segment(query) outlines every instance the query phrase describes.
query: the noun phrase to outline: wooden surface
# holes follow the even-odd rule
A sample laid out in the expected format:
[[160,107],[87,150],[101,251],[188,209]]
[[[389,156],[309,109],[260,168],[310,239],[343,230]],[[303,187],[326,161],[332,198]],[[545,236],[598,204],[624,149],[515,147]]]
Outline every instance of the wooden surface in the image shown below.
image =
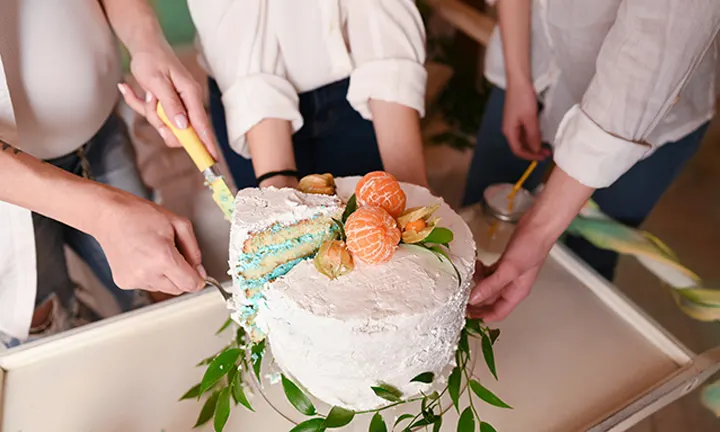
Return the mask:
[[[214,292],[205,292],[112,319],[25,347],[8,356],[0,357],[0,367],[7,369],[4,404],[3,431],[44,432],[189,431],[201,407],[192,401],[176,402],[180,395],[199,380],[202,371],[193,365],[223,345],[223,339],[212,335],[225,318],[226,311],[219,295]],[[501,327],[503,333],[497,344],[498,383],[489,377],[482,362],[476,372],[481,381],[516,408],[512,411],[483,407],[482,414],[501,431],[571,431],[615,408],[618,402],[632,397],[677,369],[677,363],[619,316],[554,258],[542,270],[536,290]],[[236,410],[227,431],[287,431],[289,425],[256,398],[257,414]],[[453,418],[448,418],[446,430],[453,430]]]

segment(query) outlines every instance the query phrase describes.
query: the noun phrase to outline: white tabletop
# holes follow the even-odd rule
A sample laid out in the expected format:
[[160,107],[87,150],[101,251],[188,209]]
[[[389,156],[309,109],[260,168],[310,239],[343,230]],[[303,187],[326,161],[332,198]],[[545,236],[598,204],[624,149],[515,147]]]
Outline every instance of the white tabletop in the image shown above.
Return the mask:
[[[201,407],[194,401],[177,402],[178,397],[200,380],[202,370],[193,365],[224,346],[226,337],[215,337],[214,332],[228,316],[221,298],[216,292],[206,291],[98,323],[0,356],[0,367],[5,371],[2,404],[2,431],[45,432],[153,432],[190,431]],[[530,296],[500,327],[503,332],[495,347],[500,382],[489,377],[481,360],[476,371],[482,382],[514,407],[513,411],[482,407],[481,414],[500,431],[573,431],[585,429],[627,403],[690,361],[691,355],[640,314],[608,285],[599,282],[587,268],[561,249],[555,249]],[[256,414],[235,408],[226,431],[287,431],[291,426],[255,397]],[[455,420],[447,417],[443,430],[454,430]]]

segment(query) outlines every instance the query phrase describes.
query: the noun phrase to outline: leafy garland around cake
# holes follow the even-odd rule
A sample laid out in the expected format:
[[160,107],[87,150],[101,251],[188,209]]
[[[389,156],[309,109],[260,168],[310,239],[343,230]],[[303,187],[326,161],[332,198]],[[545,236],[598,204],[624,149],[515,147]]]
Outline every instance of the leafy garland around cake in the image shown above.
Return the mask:
[[[365,176],[356,186],[355,193],[350,197],[340,220],[334,219],[337,237],[322,244],[314,259],[315,269],[333,280],[353,270],[355,259],[369,265],[381,264],[390,260],[398,245],[403,244],[433,252],[440,261],[449,263],[455,271],[459,286],[462,282],[461,275],[449,256],[448,251],[454,236],[451,230],[438,226],[440,218],[432,218],[433,213],[440,208],[440,204],[406,209],[406,196],[399,183],[392,175],[384,172],[374,172]],[[279,378],[287,399],[296,410],[309,417],[290,432],[318,432],[346,426],[359,414],[373,414],[368,432],[411,431],[423,428],[439,431],[443,422],[442,397],[448,394],[454,407],[460,415],[457,427],[457,432],[494,432],[494,428],[480,417],[474,402],[474,396],[495,407],[510,408],[507,404],[473,378],[470,369],[470,352],[469,337],[480,338],[484,359],[491,373],[497,379],[493,348],[500,330],[487,328],[480,320],[467,319],[461,334],[455,356],[455,365],[443,390],[421,395],[403,395],[397,388],[381,382],[370,388],[379,397],[390,403],[378,409],[356,412],[335,406],[326,414],[319,413],[303,390],[283,374]],[[261,383],[261,366],[266,346],[265,340],[253,341],[240,326],[234,340],[219,353],[202,361],[198,366],[207,366],[202,381],[183,395],[181,399],[198,399],[208,394],[196,423],[196,427],[213,420],[216,432],[223,431],[230,414],[231,400],[254,412],[245,391],[248,374],[254,374]],[[299,189],[304,192],[333,195],[336,191],[334,180],[331,174],[305,176],[300,182]],[[400,415],[389,428],[381,413],[387,409],[414,402],[420,402],[420,411],[416,414]],[[432,372],[425,372],[410,381],[432,385],[436,377]],[[466,391],[468,404],[461,412],[461,398]],[[232,322],[229,318],[217,333],[223,332]]]
[[[438,432],[443,424],[443,415],[447,406],[442,407],[442,398],[447,394],[452,402],[452,407],[460,414],[457,426],[457,432],[495,432],[493,426],[483,420],[478,410],[476,398],[490,405],[501,408],[512,408],[473,377],[470,368],[471,353],[469,338],[480,338],[484,360],[492,375],[497,379],[493,348],[501,331],[485,326],[481,320],[467,319],[461,334],[455,356],[455,366],[449,376],[447,384],[441,391],[409,397],[390,385],[380,383],[370,389],[378,396],[388,401],[388,405],[377,409],[355,412],[334,405],[327,414],[319,413],[305,392],[286,376],[281,375],[280,379],[286,398],[294,408],[309,419],[293,428],[290,432],[319,432],[346,426],[359,414],[373,414],[368,432],[410,432],[423,428]],[[233,341],[220,352],[200,362],[197,366],[207,366],[202,380],[183,395],[180,400],[206,398],[195,426],[199,427],[213,420],[215,432],[222,432],[228,420],[232,404],[241,405],[250,411],[254,411],[246,392],[246,383],[251,373],[261,382],[261,366],[266,346],[264,341],[252,344],[244,331],[240,326]],[[396,418],[390,427],[382,411],[412,402],[420,402],[420,410],[415,414],[404,414]],[[419,375],[410,381],[428,384],[434,383],[435,377],[431,371]],[[231,326],[232,322],[229,318],[216,334],[219,334]]]

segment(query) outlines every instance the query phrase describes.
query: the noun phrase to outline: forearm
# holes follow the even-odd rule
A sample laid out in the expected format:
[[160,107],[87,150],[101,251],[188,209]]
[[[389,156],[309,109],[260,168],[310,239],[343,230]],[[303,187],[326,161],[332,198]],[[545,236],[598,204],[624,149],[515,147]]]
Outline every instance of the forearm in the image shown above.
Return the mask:
[[86,233],[93,233],[95,222],[102,219],[100,213],[108,203],[122,198],[122,193],[106,186],[73,175],[24,153],[6,143],[0,142],[0,200],[22,207],[64,223]]
[[508,85],[515,82],[523,82],[532,81],[530,46],[531,44],[531,0],[501,0],[498,5],[499,23],[503,48],[503,53]]
[[370,100],[369,104],[372,116],[378,144],[385,171],[394,175],[398,180],[423,186],[428,186],[418,111],[412,108],[396,103],[377,100]]
[[163,34],[161,27],[153,9],[146,0],[102,0],[110,23],[118,37],[128,49],[131,55],[140,51],[146,51],[166,46],[167,42]]
[[[276,118],[267,118],[250,129],[246,135],[254,170],[257,177],[270,172],[288,170],[295,170],[296,166],[292,141],[292,127],[290,121]],[[297,179],[279,176],[264,181],[260,186],[292,187],[297,184]]]
[[550,248],[564,232],[592,195],[595,189],[586,186],[571,177],[560,168],[555,167],[545,187],[532,207],[521,219],[518,229],[534,233],[538,248]]

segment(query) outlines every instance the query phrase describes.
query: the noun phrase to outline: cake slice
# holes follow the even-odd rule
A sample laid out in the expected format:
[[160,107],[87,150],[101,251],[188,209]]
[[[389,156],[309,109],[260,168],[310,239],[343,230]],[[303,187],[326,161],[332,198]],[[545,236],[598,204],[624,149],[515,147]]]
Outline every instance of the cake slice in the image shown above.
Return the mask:
[[265,334],[255,321],[258,308],[263,301],[262,287],[287,273],[300,262],[314,256],[324,241],[337,237],[338,226],[332,219],[341,219],[344,204],[337,196],[309,194],[286,188],[282,189],[271,188],[261,189],[249,188],[239,192],[236,198],[231,231],[230,272],[233,279],[233,318],[244,326],[254,340]]

